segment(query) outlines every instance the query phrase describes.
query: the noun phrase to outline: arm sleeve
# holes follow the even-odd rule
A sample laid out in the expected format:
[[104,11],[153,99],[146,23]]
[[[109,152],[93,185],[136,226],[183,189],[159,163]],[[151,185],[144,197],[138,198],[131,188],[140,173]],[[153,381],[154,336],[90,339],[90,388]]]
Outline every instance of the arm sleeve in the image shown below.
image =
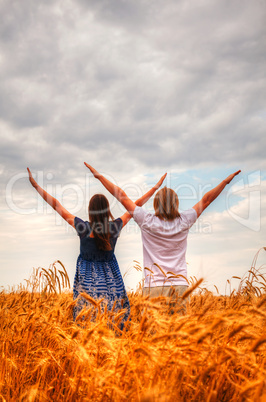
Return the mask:
[[144,209],[142,207],[136,206],[136,207],[133,213],[133,218],[140,227],[141,227],[144,222],[146,213]]
[[113,220],[113,225],[111,227],[111,232],[112,230],[111,234],[112,236],[117,237],[119,236],[121,231],[123,227],[123,222],[121,218],[117,218],[114,222]]
[[82,238],[87,234],[88,230],[86,223],[81,219],[77,217],[75,217],[74,220],[74,225],[77,232],[78,236]]
[[181,214],[184,221],[186,225],[187,229],[188,229],[195,223],[197,219],[197,215],[196,211],[192,208],[190,209],[185,211]]

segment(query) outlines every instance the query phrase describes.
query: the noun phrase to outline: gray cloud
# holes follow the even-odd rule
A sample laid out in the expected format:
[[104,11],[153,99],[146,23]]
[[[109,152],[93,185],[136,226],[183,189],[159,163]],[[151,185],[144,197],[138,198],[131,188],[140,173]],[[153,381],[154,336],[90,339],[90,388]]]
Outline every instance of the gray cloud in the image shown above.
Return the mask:
[[[60,163],[60,148],[64,143],[75,152],[79,149],[95,150],[97,154],[103,148],[109,149],[114,142],[122,153],[148,167],[201,164],[206,160],[215,163],[233,163],[239,160],[263,162],[261,150],[265,144],[265,136],[261,137],[265,120],[263,112],[265,97],[265,32],[264,25],[265,11],[260,2],[246,3],[236,1],[232,3],[203,1],[196,4],[181,1],[177,4],[173,2],[150,4],[144,1],[138,2],[81,1],[77,3],[68,0],[64,6],[56,2],[27,2],[22,4],[12,1],[2,3],[2,15],[6,15],[5,22],[1,27],[1,94],[0,101],[1,119],[15,128],[16,135],[21,136],[21,130],[35,130],[46,145],[38,151],[40,165],[48,161],[56,168]],[[57,158],[52,162],[54,155],[53,147],[57,149]],[[24,149],[28,136],[23,134]],[[261,146],[253,147],[260,140]],[[44,129],[40,135],[39,128]]]

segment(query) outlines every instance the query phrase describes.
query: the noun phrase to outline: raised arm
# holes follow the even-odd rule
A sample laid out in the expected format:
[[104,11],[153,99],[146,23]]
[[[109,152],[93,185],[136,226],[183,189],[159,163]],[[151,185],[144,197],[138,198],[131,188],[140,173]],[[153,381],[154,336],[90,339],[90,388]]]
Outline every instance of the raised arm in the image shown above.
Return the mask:
[[70,213],[61,205],[57,199],[53,197],[40,187],[37,182],[33,179],[32,174],[29,168],[27,168],[29,176],[29,180],[32,185],[46,202],[57,212],[62,216],[62,218],[66,220],[70,225],[74,227],[74,220],[75,216]]
[[196,204],[193,207],[197,213],[198,218],[204,210],[218,197],[228,183],[229,184],[233,179],[233,178],[241,172],[241,170],[238,170],[238,171],[230,175],[217,186],[205,194],[201,200]]
[[[102,175],[97,172],[92,166],[84,162],[85,166],[89,168],[92,173],[97,179],[101,181],[105,188],[126,208],[130,215],[125,223],[127,223],[131,216],[132,216],[136,206],[141,206],[145,204],[159,187],[160,187],[164,180],[167,174],[165,173],[154,187],[153,187],[145,194],[135,202],[132,201],[122,189],[111,182]],[[122,218],[123,222],[124,224],[124,220]]]
[[[151,188],[150,190],[137,200],[135,201],[135,205],[137,206],[141,206],[145,204],[153,195],[161,185],[163,182],[167,174],[166,172],[161,178],[156,185]],[[131,213],[127,212],[120,217],[121,218],[123,223],[123,227],[127,224],[132,217]]]

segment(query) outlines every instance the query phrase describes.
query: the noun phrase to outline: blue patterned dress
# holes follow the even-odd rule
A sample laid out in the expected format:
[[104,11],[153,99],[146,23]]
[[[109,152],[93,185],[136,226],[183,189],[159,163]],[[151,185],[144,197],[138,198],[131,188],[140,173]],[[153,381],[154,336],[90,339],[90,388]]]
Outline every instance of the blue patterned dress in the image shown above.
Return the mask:
[[[77,261],[76,273],[74,279],[73,296],[75,300],[81,292],[85,292],[95,300],[104,298],[104,302],[100,304],[103,313],[106,305],[108,311],[112,310],[116,313],[122,309],[126,309],[120,328],[123,328],[123,323],[128,319],[130,312],[130,307],[129,302],[121,274],[114,252],[116,242],[123,225],[121,218],[109,223],[109,231],[111,235],[110,240],[112,250],[108,251],[99,250],[96,245],[95,239],[90,237],[91,229],[89,222],[85,222],[81,219],[75,216],[74,224],[80,239],[80,254]],[[74,320],[85,305],[93,306],[83,298],[79,298],[73,312]]]

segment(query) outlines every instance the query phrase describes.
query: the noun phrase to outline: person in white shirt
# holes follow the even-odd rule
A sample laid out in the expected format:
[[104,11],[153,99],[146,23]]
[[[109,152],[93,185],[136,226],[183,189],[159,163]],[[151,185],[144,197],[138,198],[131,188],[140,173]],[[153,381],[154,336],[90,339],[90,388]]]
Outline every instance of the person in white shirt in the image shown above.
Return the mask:
[[[136,205],[126,194],[122,189],[112,183],[100,174],[91,166],[85,163],[96,178],[100,180],[107,190],[118,199],[132,216],[141,229],[143,245],[143,257],[145,276],[143,294],[155,297],[160,296],[181,297],[188,287],[186,258],[187,240],[188,233],[190,228],[201,214],[220,194],[227,184],[229,184],[236,175],[240,173],[240,170],[230,175],[217,186],[205,194],[201,200],[191,208],[181,213],[178,211],[179,203],[178,196],[172,189],[165,187],[157,192],[154,199],[154,207],[155,213],[151,213]],[[176,303],[172,300],[171,306]],[[184,304],[181,309],[184,310]]]

